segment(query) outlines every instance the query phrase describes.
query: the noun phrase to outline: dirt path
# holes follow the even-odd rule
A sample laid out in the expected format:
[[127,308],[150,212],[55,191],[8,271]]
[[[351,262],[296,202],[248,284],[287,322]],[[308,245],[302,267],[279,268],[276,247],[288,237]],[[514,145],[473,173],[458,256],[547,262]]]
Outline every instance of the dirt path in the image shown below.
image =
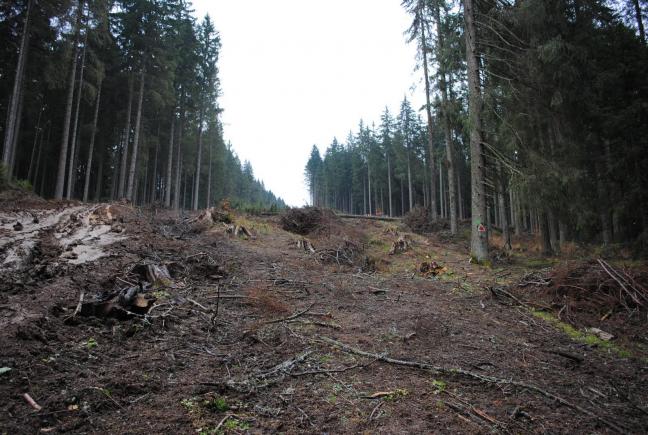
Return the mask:
[[[0,427],[9,434],[62,431],[100,433],[217,433],[221,432],[390,433],[569,433],[647,432],[648,428],[648,363],[640,357],[619,357],[618,352],[576,342],[544,320],[481,289],[486,282],[496,282],[501,271],[488,271],[467,263],[461,245],[411,235],[415,249],[397,256],[387,256],[391,224],[383,222],[342,222],[349,234],[362,234],[368,251],[379,257],[379,272],[363,272],[357,267],[323,263],[315,255],[295,248],[299,237],[279,229],[275,218],[241,220],[257,237],[250,240],[228,237],[220,226],[196,233],[182,219],[113,205],[108,226],[122,225],[121,238],[102,248],[108,254],[83,263],[55,262],[58,266],[39,268],[60,256],[62,247],[45,233],[35,241],[34,253],[21,271],[5,272],[0,299],[0,366],[12,369],[0,375]],[[118,288],[133,280],[133,266],[144,263],[167,264],[173,282],[147,290],[156,300],[148,315],[124,318],[72,315],[82,292],[90,297]],[[453,272],[440,279],[428,279],[413,273],[422,255],[443,263]],[[393,359],[437,367],[442,371],[394,364]],[[22,397],[26,392],[43,408],[36,412]]]

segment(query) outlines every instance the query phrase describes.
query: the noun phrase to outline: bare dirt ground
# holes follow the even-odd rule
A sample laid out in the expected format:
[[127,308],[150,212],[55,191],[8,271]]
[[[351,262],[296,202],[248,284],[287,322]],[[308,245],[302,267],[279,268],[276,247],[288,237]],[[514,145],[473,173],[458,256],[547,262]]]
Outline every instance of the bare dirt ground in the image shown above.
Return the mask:
[[[614,338],[612,344],[571,333],[549,314],[535,312],[531,292],[514,284],[529,274],[529,264],[503,264],[488,268],[469,264],[466,243],[438,235],[425,237],[409,233],[397,223],[351,219],[333,220],[305,237],[282,230],[277,217],[235,217],[235,224],[245,226],[255,237],[227,235],[224,224],[202,225],[166,212],[114,204],[40,204],[27,211],[24,204],[8,204],[0,212],[0,432],[10,434],[61,432],[84,433],[484,433],[645,433],[648,429],[648,354],[637,336]],[[143,295],[143,312],[104,302],[128,287]],[[141,265],[166,266],[171,276],[148,284]],[[404,236],[407,250],[389,255],[392,243]],[[25,392],[38,406],[29,405]]]

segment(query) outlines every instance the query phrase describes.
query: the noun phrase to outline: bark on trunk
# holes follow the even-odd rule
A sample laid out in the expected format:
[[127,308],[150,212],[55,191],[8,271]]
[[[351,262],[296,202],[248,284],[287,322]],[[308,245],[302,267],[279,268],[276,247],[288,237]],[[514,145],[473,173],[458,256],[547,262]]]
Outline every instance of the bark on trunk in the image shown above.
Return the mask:
[[213,147],[211,142],[209,142],[208,147],[208,160],[209,158],[208,167],[207,189],[206,202],[206,207],[211,207],[211,189],[212,167],[212,149]]
[[422,11],[418,10],[421,33],[421,45],[425,83],[426,101],[427,130],[428,136],[429,168],[430,166],[430,213],[432,222],[436,222],[438,217],[437,213],[436,174],[436,167],[434,155],[434,148],[432,119],[430,97],[430,84],[427,57],[427,46],[425,34],[425,23],[422,16]]
[[514,201],[510,206],[515,208],[515,236],[522,236],[523,226],[523,213],[522,209],[520,205],[519,197],[519,193],[514,193],[513,197]]
[[559,245],[561,249],[563,248],[567,240],[567,227],[565,223],[561,221],[558,222],[559,234]]
[[560,250],[558,230],[558,223],[553,210],[549,207],[547,214],[549,229],[550,241],[553,252],[559,252]]
[[439,166],[438,170],[439,176],[439,195],[440,209],[441,215],[445,220],[446,216],[446,212],[445,195],[444,189],[445,190],[444,182],[443,177],[443,173],[441,160],[439,160]]
[[542,255],[548,256],[552,254],[551,244],[547,214],[546,212],[542,211],[539,215],[539,227],[541,242]]
[[164,200],[165,207],[170,208],[171,204],[171,194],[173,162],[174,143],[175,125],[175,110],[172,115],[170,131],[169,138],[169,142],[167,163],[167,167],[165,189],[165,202]]
[[12,151],[9,166],[12,170],[9,173],[10,179],[16,171],[15,164],[17,153],[18,144],[20,139],[21,131],[21,126],[23,118],[22,114],[24,103],[25,86],[21,86],[18,108],[18,112],[16,124],[16,130],[13,138],[13,142],[11,146]]
[[196,164],[194,184],[193,195],[193,210],[198,210],[199,197],[200,177],[202,158],[202,141],[203,129],[202,127],[204,114],[202,108],[201,110],[199,119],[198,134],[198,140],[197,149]]
[[36,152],[39,142],[38,140],[40,136],[40,142],[42,146],[42,130],[40,127],[42,116],[45,108],[46,107],[42,106],[39,112],[37,124],[35,130],[34,137],[34,141],[29,166],[27,179],[31,182],[32,180],[33,171],[35,163]]
[[14,145],[15,139],[18,135],[19,102],[22,91],[24,74],[28,51],[29,39],[29,29],[31,12],[33,0],[28,0],[24,27],[19,50],[18,59],[12,93],[7,115],[7,121],[5,127],[3,158],[2,162],[6,167],[8,176],[10,179],[13,173],[13,168],[11,164],[14,160],[13,156],[17,153]]
[[182,148],[183,132],[184,124],[184,109],[181,109],[182,116],[181,114],[178,138],[177,149],[175,183],[174,196],[173,200],[174,204],[174,210],[179,210],[181,205],[180,203],[181,197],[182,171],[183,157]]
[[479,64],[476,47],[477,36],[474,21],[473,0],[463,0],[464,8],[467,68],[468,74],[469,96],[470,139],[471,161],[471,191],[472,215],[471,238],[471,254],[479,263],[488,259],[488,249],[487,228],[483,227],[486,217],[486,211],[484,177],[484,163],[481,126],[481,93],[479,73]]
[[81,17],[82,1],[77,3],[78,10],[77,14],[76,31],[74,42],[75,48],[73,53],[72,64],[68,86],[68,94],[66,100],[63,129],[63,133],[59,157],[55,191],[55,199],[63,199],[65,183],[66,168],[69,140],[70,126],[71,122],[73,101],[79,52],[79,38],[81,22]]
[[372,193],[371,186],[370,169],[370,165],[368,161],[367,166],[367,173],[368,193],[368,205],[369,215],[372,215]]
[[138,100],[138,106],[137,111],[132,153],[130,165],[126,198],[130,200],[133,200],[135,176],[137,164],[137,159],[139,144],[139,139],[141,127],[141,123],[143,99],[145,80],[145,69],[143,65],[141,72],[139,93]]
[[392,197],[392,190],[391,169],[391,164],[389,154],[389,152],[386,153],[387,160],[388,182],[388,198],[389,212],[389,216],[391,217],[393,216]]
[[409,201],[409,209],[410,211],[413,207],[413,198],[412,179],[410,159],[409,143],[408,145],[407,166],[408,185]]
[[640,5],[639,0],[632,0],[635,12],[635,17],[637,24],[639,32],[640,39],[645,45],[646,41],[645,34],[645,30],[643,22],[642,13]]
[[89,146],[87,159],[85,176],[83,196],[83,201],[86,202],[88,201],[89,191],[90,179],[93,157],[97,126],[98,120],[98,116],[101,96],[102,82],[101,78],[98,83],[98,88],[93,119],[90,143]]
[[[506,211],[506,198],[504,193],[505,187],[505,183],[503,179],[500,182],[500,188],[498,192],[498,195],[500,223],[502,230],[502,235],[504,243],[504,250],[511,250],[511,239],[509,217]],[[501,172],[501,166],[500,169]]]
[[118,186],[118,192],[117,194],[119,198],[123,198],[125,194],[126,174],[128,163],[128,159],[130,136],[132,112],[132,104],[134,93],[134,81],[131,73],[129,75],[129,93],[126,118],[125,136],[123,141]]
[[157,183],[157,173],[159,153],[160,143],[160,124],[158,120],[157,139],[155,149],[154,160],[152,170],[152,174],[151,187],[149,200],[152,204],[156,201]]
[[[43,147],[46,146],[49,148],[51,133],[51,120],[48,121],[48,127],[47,140],[44,144],[43,139],[43,135],[41,134],[40,144],[37,158],[33,183],[35,189],[36,185],[40,171],[43,151]],[[41,188],[38,192],[42,197],[44,195]]]
[[403,179],[401,178],[400,177],[401,203],[401,208],[400,213],[402,217],[405,213],[405,195]]
[[68,167],[66,199],[70,200],[73,194],[75,185],[74,173],[78,151],[77,146],[77,138],[78,132],[80,107],[83,90],[83,85],[85,65],[87,41],[88,37],[88,31],[86,30],[81,58],[81,63],[79,77],[79,84],[75,106],[74,122],[72,132],[70,156],[70,159]]
[[99,202],[101,198],[102,189],[103,181],[103,174],[104,162],[101,155],[99,155],[97,160],[98,164],[98,170],[96,179],[95,186],[94,201]]

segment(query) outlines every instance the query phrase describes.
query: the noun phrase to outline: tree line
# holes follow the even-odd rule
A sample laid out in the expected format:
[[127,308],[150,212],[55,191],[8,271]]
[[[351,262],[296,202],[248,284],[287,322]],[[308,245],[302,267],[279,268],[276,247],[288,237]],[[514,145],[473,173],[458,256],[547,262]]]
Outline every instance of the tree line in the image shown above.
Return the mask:
[[353,213],[401,215],[418,206],[427,207],[431,221],[446,220],[452,233],[457,235],[460,219],[470,219],[472,256],[479,261],[487,260],[489,232],[500,230],[508,248],[513,234],[538,233],[544,253],[558,252],[567,241],[599,243],[631,243],[639,250],[648,251],[648,52],[644,26],[648,4],[643,0],[612,1],[598,0],[403,0],[402,5],[413,19],[406,36],[416,47],[427,103],[417,111],[405,98],[394,116],[386,107],[378,126],[362,123],[340,144],[336,138],[322,156],[314,145],[304,172],[312,203]]
[[224,142],[219,103],[218,59],[221,46],[219,35],[209,15],[198,21],[193,17],[190,1],[181,0],[17,0],[0,4],[0,118],[6,120],[2,128],[3,146],[2,169],[6,177],[32,186],[39,195],[61,199],[103,200],[125,198],[137,204],[160,203],[167,207],[193,209],[210,205],[224,198],[250,206],[267,207],[284,203],[255,178],[250,162],[241,162],[229,143]]

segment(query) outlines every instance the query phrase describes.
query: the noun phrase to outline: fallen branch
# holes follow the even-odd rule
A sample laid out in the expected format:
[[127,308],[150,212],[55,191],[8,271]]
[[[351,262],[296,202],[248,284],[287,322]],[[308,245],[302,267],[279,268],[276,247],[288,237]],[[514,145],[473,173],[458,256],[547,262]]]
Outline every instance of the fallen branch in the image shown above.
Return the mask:
[[460,375],[466,377],[478,380],[482,382],[500,385],[511,385],[537,393],[591,417],[604,424],[615,431],[622,433],[627,432],[615,423],[608,421],[589,410],[570,402],[562,397],[549,392],[534,385],[528,384],[522,382],[488,376],[458,368],[452,368],[435,366],[427,363],[390,358],[384,355],[367,352],[327,337],[319,336],[320,340],[337,347],[346,352],[379,360],[390,364],[411,367],[430,371],[436,374],[444,374],[450,376]]
[[38,411],[42,410],[42,407],[37,403],[34,400],[28,393],[24,393],[23,396],[23,397],[27,402],[34,410]]
[[263,378],[267,378],[271,375],[281,372],[286,373],[295,365],[305,360],[314,351],[307,351],[295,357],[285,361],[275,366],[269,370],[257,376]]
[[75,318],[77,314],[81,311],[84,299],[85,293],[84,291],[81,291],[78,303],[72,315],[64,319],[64,321],[67,321]]
[[290,321],[295,319],[303,315],[309,311],[312,307],[314,304],[312,303],[304,310],[296,313],[286,318],[277,319],[264,322],[266,323],[264,324],[270,324],[284,322]]
[[287,320],[286,323],[300,323],[308,325],[315,325],[319,326],[326,327],[338,330],[341,329],[341,326],[337,324],[333,323],[314,321],[305,320],[299,319],[294,319],[290,320]]

